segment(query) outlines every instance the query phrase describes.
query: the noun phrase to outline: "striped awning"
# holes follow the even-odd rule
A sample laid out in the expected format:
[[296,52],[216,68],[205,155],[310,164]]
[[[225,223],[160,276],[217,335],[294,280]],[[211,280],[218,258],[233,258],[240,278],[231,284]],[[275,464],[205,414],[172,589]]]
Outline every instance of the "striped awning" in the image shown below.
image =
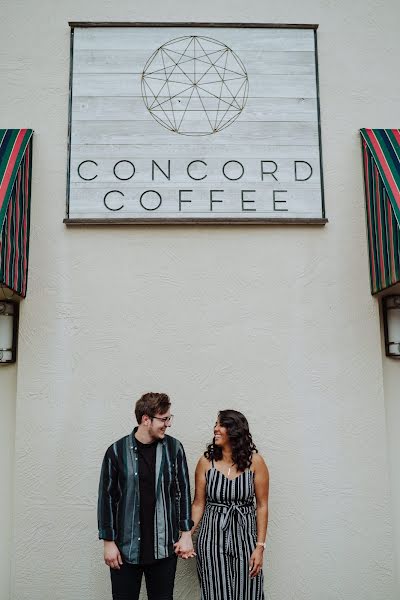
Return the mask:
[[371,293],[375,294],[391,286],[400,281],[400,129],[361,129],[366,203],[367,232],[369,249]]
[[32,137],[33,131],[29,129],[0,129],[0,283],[24,297],[26,296],[28,267],[30,213],[30,201],[32,150]]

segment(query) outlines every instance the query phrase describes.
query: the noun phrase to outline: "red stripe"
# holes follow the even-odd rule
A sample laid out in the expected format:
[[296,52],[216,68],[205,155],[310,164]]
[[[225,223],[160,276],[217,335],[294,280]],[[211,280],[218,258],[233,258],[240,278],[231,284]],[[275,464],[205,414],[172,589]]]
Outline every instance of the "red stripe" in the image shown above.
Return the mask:
[[363,141],[364,151],[364,165],[365,183],[367,199],[367,215],[369,234],[369,242],[370,240],[369,249],[370,257],[372,273],[372,288],[375,292],[377,288],[376,273],[376,269],[373,248],[372,219],[371,218],[370,203],[371,199],[370,194],[368,172],[368,154],[367,145],[365,141]]
[[5,171],[4,176],[1,182],[0,189],[0,208],[1,210],[4,200],[5,196],[11,177],[13,170],[15,166],[15,162],[18,156],[25,134],[26,130],[21,130],[17,135],[13,148],[8,161],[7,167]]
[[400,145],[400,131],[398,129],[394,129],[392,130],[391,130],[396,139],[396,140]]
[[368,129],[370,140],[374,148],[380,162],[380,166],[382,167],[391,189],[395,197],[396,203],[400,207],[400,192],[394,179],[385,157],[382,151],[378,141],[375,134],[373,130]]

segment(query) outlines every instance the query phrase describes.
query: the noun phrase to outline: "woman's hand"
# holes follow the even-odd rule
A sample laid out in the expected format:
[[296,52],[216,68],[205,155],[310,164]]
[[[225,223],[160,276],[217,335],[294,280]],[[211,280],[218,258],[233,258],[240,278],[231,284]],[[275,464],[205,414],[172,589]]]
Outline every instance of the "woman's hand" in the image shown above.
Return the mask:
[[268,504],[269,482],[269,474],[268,469],[262,457],[258,454],[253,454],[252,467],[254,474],[254,478],[256,501],[256,528],[257,526],[256,540],[260,541],[257,545],[250,559],[250,577],[254,577],[259,573],[262,568],[263,559],[264,545],[259,545],[261,541],[266,539],[267,526],[268,522]]
[[175,543],[174,546],[175,553],[181,558],[186,559],[196,556],[194,550],[191,536],[191,532],[182,532],[181,536],[178,542]]
[[249,562],[249,574],[251,578],[253,578],[258,575],[262,568],[264,555],[264,548],[261,546],[256,546],[256,547],[251,556]]
[[119,550],[117,546],[114,541],[104,541],[104,560],[106,564],[110,567],[114,569],[120,569],[120,567],[123,563],[121,555]]

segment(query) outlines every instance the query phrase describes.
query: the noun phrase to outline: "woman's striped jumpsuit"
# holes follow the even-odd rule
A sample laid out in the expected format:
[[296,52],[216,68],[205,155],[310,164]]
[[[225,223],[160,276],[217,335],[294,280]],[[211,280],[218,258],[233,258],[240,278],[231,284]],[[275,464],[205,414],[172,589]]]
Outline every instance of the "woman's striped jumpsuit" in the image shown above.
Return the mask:
[[254,473],[248,469],[234,479],[229,479],[213,466],[206,472],[206,505],[197,542],[197,565],[201,588],[201,600],[264,600],[262,571],[254,578],[249,577],[249,559],[256,546],[256,518],[254,500]]

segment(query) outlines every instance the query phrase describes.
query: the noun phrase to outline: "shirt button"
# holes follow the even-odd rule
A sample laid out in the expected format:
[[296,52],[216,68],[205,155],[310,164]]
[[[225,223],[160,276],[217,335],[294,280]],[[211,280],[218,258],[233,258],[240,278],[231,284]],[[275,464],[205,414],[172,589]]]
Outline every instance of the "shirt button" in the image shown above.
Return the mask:
[[137,474],[137,472],[135,472],[135,477]]
[[138,541],[140,541],[140,537],[139,536]]

